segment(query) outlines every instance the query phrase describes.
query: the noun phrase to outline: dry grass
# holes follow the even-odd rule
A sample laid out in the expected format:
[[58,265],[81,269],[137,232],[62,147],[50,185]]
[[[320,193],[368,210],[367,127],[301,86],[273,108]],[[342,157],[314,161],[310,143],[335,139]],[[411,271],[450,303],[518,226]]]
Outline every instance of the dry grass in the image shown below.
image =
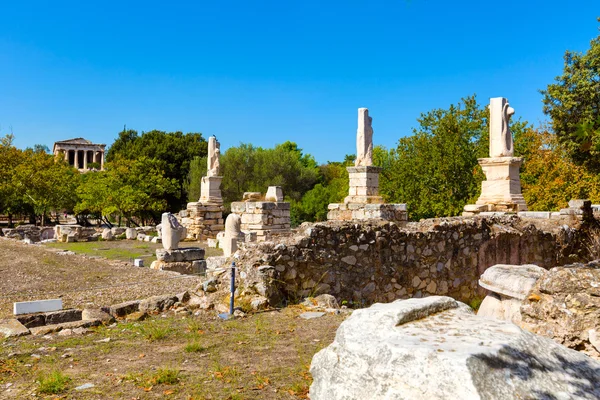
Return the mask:
[[[285,310],[251,315],[247,318],[225,321],[218,319],[215,312],[204,312],[198,316],[183,318],[172,314],[165,318],[158,316],[138,323],[120,323],[116,326],[95,328],[92,333],[84,336],[67,338],[55,336],[50,340],[36,337],[26,337],[7,340],[0,347],[0,370],[0,398],[23,398],[39,391],[38,377],[56,371],[70,380],[61,393],[66,398],[91,399],[171,398],[178,399],[305,399],[312,380],[308,370],[313,355],[331,342],[343,316],[329,315],[309,321],[298,318],[302,307],[289,307]],[[168,328],[169,334],[158,341],[150,341],[139,332],[148,330],[157,324]],[[94,383],[94,388],[78,392],[73,388],[86,383]],[[12,383],[10,392],[2,392],[5,383]],[[41,354],[41,359],[31,358],[32,353]],[[109,336],[110,342],[97,342]]]
[[[188,276],[136,267],[127,262],[92,257],[85,255],[58,255],[59,250],[39,245],[29,245],[0,237],[0,314],[0,318],[9,317],[12,312],[12,303],[18,301],[27,301],[41,299],[62,298],[64,308],[108,305],[129,300],[145,298],[153,295],[177,293],[195,287],[202,280],[198,277]],[[120,246],[128,246],[133,250],[143,243],[136,241],[124,241],[120,242],[92,242],[84,244],[106,248],[114,243]],[[79,243],[60,244],[66,247],[71,246],[75,249]]]

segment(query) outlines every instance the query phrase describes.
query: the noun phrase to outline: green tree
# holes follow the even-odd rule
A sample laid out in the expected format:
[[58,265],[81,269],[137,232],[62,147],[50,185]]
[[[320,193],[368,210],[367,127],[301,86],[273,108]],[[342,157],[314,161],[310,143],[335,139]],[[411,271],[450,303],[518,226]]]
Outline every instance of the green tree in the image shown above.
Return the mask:
[[208,167],[207,166],[207,157],[194,157],[190,164],[190,170],[187,179],[185,183],[185,190],[187,193],[188,198],[188,202],[196,202],[200,199],[201,185],[201,180],[203,176],[206,176]]
[[261,147],[255,147],[250,144],[242,144],[237,147],[231,147],[221,157],[222,174],[224,177],[222,187],[223,196],[226,203],[241,200],[243,193],[249,191],[266,192],[268,186],[281,186],[287,198],[297,201],[320,180],[319,169],[316,162],[312,156],[303,154],[294,142],[287,142],[270,149],[265,149]]
[[596,172],[600,172],[600,35],[590,42],[590,48],[584,53],[566,51],[564,57],[564,67],[562,75],[556,77],[555,82],[551,84],[543,92],[543,110],[545,114],[550,116],[553,130],[557,137],[559,143],[563,146],[568,156],[578,165],[582,165]]
[[51,210],[72,209],[77,201],[75,193],[80,179],[80,174],[63,160],[57,160],[42,149],[37,151],[26,150],[23,154],[22,162],[17,166],[13,177],[16,193],[23,203],[28,205],[35,215],[41,217],[41,224],[45,225],[46,217]]
[[123,130],[107,152],[107,162],[113,161],[119,158],[134,160],[143,157],[156,160],[158,166],[163,172],[164,178],[173,179],[177,182],[178,187],[176,191],[166,193],[167,210],[176,212],[185,207],[189,196],[186,192],[188,176],[190,171],[190,164],[194,157],[203,157],[207,155],[207,143],[200,133],[167,132],[155,130],[139,134],[133,130]]
[[148,218],[158,221],[160,213],[166,210],[167,206],[166,196],[178,191],[177,180],[165,177],[159,161],[144,156],[136,160],[116,159],[105,164],[105,171],[88,173],[82,184],[77,190],[80,200],[74,210],[79,213],[90,213],[104,215],[117,214],[123,216],[129,226],[134,216],[144,220]]
[[483,153],[487,145],[488,110],[477,103],[475,96],[465,98],[456,105],[452,105],[447,109],[436,109],[420,115],[419,127],[413,130],[413,136],[401,138],[397,147],[386,154],[380,150],[374,153],[375,164],[385,166],[380,178],[381,193],[387,202],[408,204],[409,216],[413,219],[427,218],[438,216],[451,216],[460,214],[465,204],[479,193],[479,187],[482,177],[478,171],[477,156]]

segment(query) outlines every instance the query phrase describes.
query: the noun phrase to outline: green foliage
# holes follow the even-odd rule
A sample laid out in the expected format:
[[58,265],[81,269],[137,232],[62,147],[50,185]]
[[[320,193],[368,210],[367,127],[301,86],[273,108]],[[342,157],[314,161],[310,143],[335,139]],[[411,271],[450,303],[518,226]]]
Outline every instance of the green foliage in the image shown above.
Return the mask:
[[179,383],[179,371],[174,369],[166,368],[159,368],[153,376],[151,382],[154,384],[162,384],[173,385]]
[[120,133],[117,139],[110,148],[107,154],[107,161],[115,161],[119,159],[137,160],[144,157],[153,160],[158,168],[163,171],[163,176],[170,180],[175,180],[177,187],[177,191],[169,191],[164,194],[168,210],[176,212],[185,207],[188,197],[186,192],[188,176],[190,172],[190,164],[194,157],[205,157],[207,153],[207,143],[200,133],[166,132],[155,130],[138,135],[136,131],[128,130]]
[[45,373],[40,375],[38,380],[39,384],[39,389],[40,393],[47,394],[57,394],[62,392],[66,390],[71,379],[60,371],[58,370],[54,370],[49,373]]
[[265,193],[269,186],[281,186],[286,197],[295,201],[299,201],[304,193],[313,188],[319,179],[319,171],[316,161],[309,155],[304,155],[294,142],[286,142],[271,149],[266,149],[259,147],[255,147],[250,144],[242,144],[237,147],[231,147],[222,155],[221,162],[222,173],[224,177],[222,187],[223,196],[226,203],[241,200],[244,192],[253,191]]
[[169,327],[164,322],[155,320],[146,321],[139,326],[138,330],[147,340],[151,342],[164,340],[168,337],[169,331]]
[[583,166],[574,164],[565,148],[559,144],[557,136],[545,130],[526,129],[521,136],[521,142],[526,144],[527,148],[523,150],[526,155],[526,160],[521,170],[520,176],[523,190],[523,194],[530,210],[549,211],[567,207],[568,201],[572,199],[588,199],[597,204],[600,200],[600,175],[590,171]]
[[187,179],[185,183],[185,189],[187,193],[188,198],[186,199],[190,202],[196,202],[200,198],[201,186],[201,180],[203,176],[206,176],[208,167],[207,166],[207,156],[203,157],[194,157],[190,163],[190,170]]
[[578,165],[583,165],[591,170],[596,172],[600,172],[600,35],[590,42],[590,47],[587,52],[582,53],[567,51],[564,56],[564,65],[563,74],[555,78],[555,83],[548,85],[547,89],[541,92],[544,96],[543,101],[543,112],[551,117],[552,127],[560,144],[564,147],[567,155]]
[[184,347],[184,351],[188,353],[203,352],[207,349],[198,342],[190,342]]
[[425,113],[418,119],[419,127],[413,130],[413,136],[401,138],[396,148],[386,153],[382,148],[374,151],[374,164],[384,167],[380,180],[380,192],[386,201],[392,203],[408,203],[409,217],[416,219],[440,216],[451,216],[460,214],[465,204],[478,195],[482,174],[478,169],[477,155],[484,153],[487,146],[486,134],[488,123],[488,110],[477,103],[475,96],[464,98],[456,105],[451,105],[447,110],[437,109]]
[[165,177],[160,161],[141,156],[138,160],[119,159],[106,163],[104,171],[94,172],[85,174],[83,182],[77,190],[80,200],[74,210],[79,213],[89,213],[101,215],[116,213],[130,219],[134,216],[143,218],[151,216],[155,217],[166,209],[168,196],[177,192],[178,188],[176,180]]

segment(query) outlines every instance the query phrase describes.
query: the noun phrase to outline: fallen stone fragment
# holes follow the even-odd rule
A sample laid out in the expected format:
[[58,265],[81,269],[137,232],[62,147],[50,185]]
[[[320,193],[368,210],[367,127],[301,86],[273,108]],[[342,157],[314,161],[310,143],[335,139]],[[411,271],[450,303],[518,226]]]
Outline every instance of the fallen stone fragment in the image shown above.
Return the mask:
[[163,295],[161,296],[153,296],[149,298],[142,300],[139,304],[139,312],[158,312],[169,309],[171,307],[178,301],[178,297],[170,295]]
[[8,319],[4,320],[0,320],[0,334],[3,334],[5,338],[11,337],[15,337],[22,336],[30,334],[30,330],[27,328],[16,319]]
[[92,308],[87,308],[82,311],[81,319],[86,320],[99,320],[105,325],[109,325],[115,321],[114,317],[100,309]]
[[127,322],[134,322],[141,321],[145,320],[148,316],[149,315],[145,312],[139,311],[127,315],[125,318]]
[[306,312],[299,315],[300,318],[308,320],[318,318],[323,316],[327,313],[323,312]]
[[129,314],[134,312],[139,311],[139,305],[141,301],[139,300],[135,300],[131,301],[125,302],[119,304],[111,305],[108,310],[109,314],[116,318],[122,318]]
[[91,383],[88,383],[75,387],[75,390],[79,391],[89,389],[94,387],[95,385]]
[[61,330],[65,329],[86,328],[99,325],[102,323],[98,320],[83,320],[79,321],[75,321],[58,324],[35,327],[30,329],[32,335],[36,336],[49,334],[50,333],[60,332]]
[[376,304],[368,308],[357,310],[340,325],[333,343],[313,356],[310,370],[313,380],[309,395],[312,400],[371,399],[412,399],[591,399],[600,399],[600,363],[581,353],[562,346],[549,339],[528,332],[509,322],[477,317],[467,305],[448,297],[434,296],[420,299],[399,300],[385,304]]

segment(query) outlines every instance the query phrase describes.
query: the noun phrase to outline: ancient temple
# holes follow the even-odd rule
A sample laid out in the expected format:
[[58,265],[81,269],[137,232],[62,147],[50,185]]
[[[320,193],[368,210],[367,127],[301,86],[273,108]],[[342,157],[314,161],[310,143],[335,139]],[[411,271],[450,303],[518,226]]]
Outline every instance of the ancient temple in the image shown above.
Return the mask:
[[95,144],[90,141],[83,138],[76,138],[63,141],[54,142],[53,153],[57,158],[62,158],[80,171],[86,171],[92,169],[91,164],[97,169],[102,170],[104,165],[105,153],[106,144]]

